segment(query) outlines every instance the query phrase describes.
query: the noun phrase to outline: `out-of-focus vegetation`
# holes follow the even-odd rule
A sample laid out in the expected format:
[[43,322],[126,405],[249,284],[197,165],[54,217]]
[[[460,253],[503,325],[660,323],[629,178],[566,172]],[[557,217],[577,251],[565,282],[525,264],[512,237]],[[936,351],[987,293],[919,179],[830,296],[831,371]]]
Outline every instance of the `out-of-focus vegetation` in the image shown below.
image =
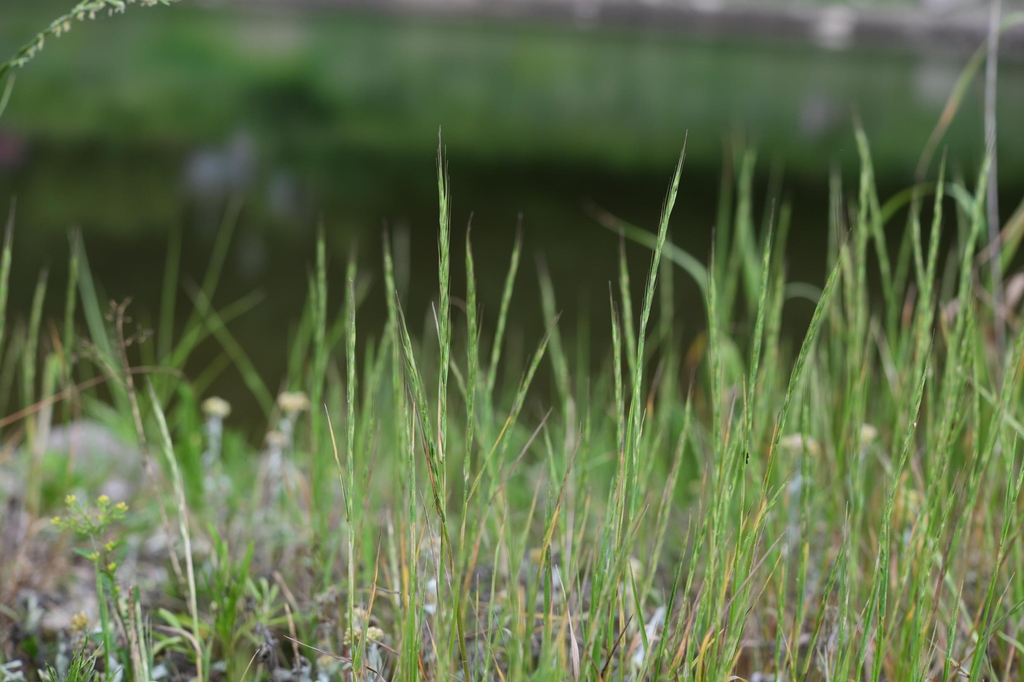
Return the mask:
[[[797,46],[716,42],[659,33],[480,22],[430,21],[325,12],[241,12],[186,4],[104,16],[47,44],[45,56],[24,68],[0,128],[0,195],[17,195],[20,221],[32,229],[19,240],[21,257],[12,272],[14,310],[27,316],[38,265],[67,254],[66,228],[77,225],[95,249],[92,258],[102,291],[156,308],[166,250],[179,240],[184,278],[199,280],[230,195],[244,199],[222,303],[261,291],[263,313],[240,319],[242,344],[262,368],[279,373],[289,330],[267,321],[288,314],[305,285],[292,274],[305,266],[321,218],[339,254],[356,242],[365,258],[380,259],[380,224],[407,231],[414,254],[434,251],[433,144],[440,125],[449,150],[459,158],[453,220],[462,225],[474,214],[481,266],[499,268],[518,215],[523,215],[526,253],[544,252],[556,286],[572,287],[574,299],[592,310],[604,309],[602,271],[616,266],[615,239],[592,218],[597,207],[648,227],[656,222],[661,172],[689,129],[689,181],[682,186],[676,240],[694,254],[708,254],[721,177],[740,168],[735,150],[755,146],[759,154],[752,181],[756,197],[791,200],[795,239],[791,266],[799,279],[820,279],[824,266],[809,255],[825,247],[828,185],[831,165],[856,172],[851,121],[858,116],[875,144],[877,182],[884,193],[894,193],[912,183],[915,163],[968,56],[947,52],[827,51]],[[973,81],[942,144],[948,146],[951,173],[974,174],[983,148],[980,83]],[[12,53],[68,6],[58,0],[9,0],[0,27],[0,51]],[[1004,59],[999,102],[1002,121],[1024,117],[1024,69]],[[1012,188],[1024,172],[1020,136],[1000,137],[1000,169],[1004,187]],[[425,305],[436,276],[426,259],[411,263],[415,305]],[[516,329],[530,335],[543,327],[534,310],[513,306]],[[495,306],[501,288],[483,283],[480,298]],[[220,387],[237,402],[249,400],[237,385]],[[627,249],[632,267],[643,267],[644,252]],[[680,283],[679,296],[694,301],[698,291]],[[383,309],[370,306],[368,323],[382,322]],[[1011,208],[1021,199],[1011,193],[1003,201]],[[595,266],[580,273],[580,259]]]
[[[691,131],[691,158],[697,167],[719,165],[723,132],[740,128],[766,154],[784,154],[789,168],[818,173],[839,154],[853,164],[856,155],[844,148],[853,112],[876,141],[880,174],[911,170],[965,59],[965,55],[886,52],[825,52],[809,47],[713,43],[658,34],[463,22],[436,22],[330,13],[240,13],[186,6],[168,10],[131,13],[66,36],[20,85],[5,124],[26,134],[61,141],[98,137],[123,146],[144,143],[187,145],[225,138],[242,125],[255,132],[271,154],[312,155],[333,148],[369,148],[395,152],[424,151],[423,141],[443,125],[450,150],[475,157],[515,160],[539,159],[646,167],[666,163],[683,127]],[[952,157],[977,160],[980,120],[977,92],[972,92],[948,140]],[[0,49],[13,47],[40,23],[40,3],[13,0],[0,27]],[[1024,110],[1024,69],[1007,62],[1002,71],[1000,106],[1008,121]],[[1008,173],[1016,173],[1024,142],[1007,136],[1001,146]]]

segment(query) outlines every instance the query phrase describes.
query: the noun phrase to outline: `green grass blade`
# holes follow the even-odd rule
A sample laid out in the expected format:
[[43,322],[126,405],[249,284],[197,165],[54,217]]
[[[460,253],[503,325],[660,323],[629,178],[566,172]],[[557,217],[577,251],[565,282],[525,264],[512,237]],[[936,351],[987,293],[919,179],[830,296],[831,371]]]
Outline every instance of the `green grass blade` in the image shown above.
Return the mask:
[[[466,388],[466,427],[463,475],[463,495],[466,495],[472,471],[472,459],[476,413],[477,378],[479,365],[479,329],[477,319],[477,301],[475,268],[472,250],[470,227],[467,226],[465,246],[466,254],[465,258],[467,294],[466,299],[467,329],[467,370],[468,378]],[[464,515],[467,510],[463,509]]]
[[207,330],[220,344],[239,372],[245,384],[259,405],[265,416],[269,417],[274,407],[274,399],[272,395],[250,359],[241,346],[227,328],[225,322],[216,312],[212,310],[202,291],[194,290],[189,292],[195,302],[197,309],[206,310],[203,321]]
[[[353,272],[347,283],[347,294],[346,375],[346,455],[345,466],[347,473],[347,487],[348,493],[345,497],[347,529],[346,534],[348,545],[347,561],[348,605],[348,625],[351,631],[355,627],[354,612],[358,599],[355,587],[356,550],[355,545],[356,528],[353,496],[355,489],[355,465],[356,389],[356,323],[355,278]],[[362,647],[358,647],[354,663],[355,669],[361,670]],[[355,258],[350,260],[350,271],[355,269]],[[321,296],[326,296],[325,286]]]
[[538,278],[541,295],[541,304],[545,325],[552,329],[549,355],[551,362],[553,376],[558,399],[562,406],[562,413],[567,425],[572,423],[572,397],[570,391],[570,374],[560,330],[554,323],[560,314],[557,310],[554,288],[544,257],[538,256],[537,261]]
[[229,201],[212,249],[210,261],[198,291],[202,296],[193,296],[193,309],[184,328],[185,332],[172,353],[170,364],[175,368],[182,368],[202,334],[194,331],[204,327],[204,319],[210,311],[228,253],[232,238],[240,216],[243,203],[241,197],[232,197]]
[[64,326],[63,330],[64,380],[70,385],[71,381],[73,361],[75,354],[75,317],[77,302],[77,288],[81,235],[79,230],[74,229],[69,232],[69,245],[70,253],[69,260],[68,279],[65,296]]
[[508,270],[505,280],[495,333],[491,351],[486,380],[486,392],[487,396],[493,396],[505,334],[506,323],[522,249],[522,216],[520,215]]
[[772,251],[773,225],[770,221],[767,226],[763,249],[761,268],[760,294],[758,300],[756,318],[749,367],[749,373],[745,409],[747,446],[748,450],[755,449],[756,444],[753,440],[754,426],[755,397],[759,376],[760,362],[763,350],[762,345],[763,341],[766,316],[768,312],[768,300],[770,277],[770,266]]
[[[628,376],[633,377],[636,372],[636,351],[637,347],[636,332],[634,326],[632,298],[628,266],[626,261],[625,244],[625,237],[620,235],[619,252],[619,284],[624,336],[627,362],[629,372]],[[653,248],[657,248],[657,242]]]
[[1,119],[9,103],[15,82],[15,75],[11,72],[7,77],[2,95],[0,95],[0,117]]
[[[148,391],[154,413],[159,427],[161,450],[170,474],[178,509],[179,532],[183,541],[188,585],[188,603],[192,626],[192,634],[197,644],[202,641],[199,628],[199,614],[196,593],[196,583],[188,516],[183,481],[168,428],[164,412],[151,382],[147,382]],[[201,660],[196,663],[201,665]]]
[[646,286],[642,306],[636,344],[633,381],[632,386],[633,393],[630,408],[629,427],[635,440],[633,446],[638,451],[640,443],[640,429],[642,397],[642,384],[647,330],[653,305],[653,300],[658,278],[659,267],[666,240],[670,220],[678,192],[678,188],[686,153],[685,141],[673,173],[663,206]]
[[[696,258],[678,246],[666,241],[662,248],[662,256],[678,266],[692,278],[699,288],[703,296],[707,296],[708,276],[707,267]],[[657,244],[657,235],[620,219],[604,211],[594,208],[591,212],[599,223],[611,231],[623,235],[628,239],[653,250]]]
[[3,246],[0,255],[0,353],[3,353],[6,325],[6,312],[9,295],[9,277],[11,268],[13,245],[13,238],[16,201],[12,199],[4,232]]
[[173,346],[175,312],[180,269],[181,247],[181,227],[173,227],[168,234],[168,242],[161,293],[159,324],[157,335],[157,356],[162,362],[166,362],[170,357]]
[[819,334],[823,319],[831,303],[831,299],[839,278],[841,264],[837,262],[830,274],[819,298],[790,376],[790,380],[783,398],[783,402],[776,422],[780,428],[776,429],[776,433],[772,447],[773,451],[778,444],[779,438],[786,423],[791,404],[795,394],[801,386],[808,362]]
[[450,191],[447,164],[439,137],[437,164],[439,212],[438,252],[439,300],[437,315],[437,331],[439,344],[437,429],[436,433],[437,447],[436,451],[441,499],[447,501],[446,455],[447,451],[448,415],[447,407],[449,368],[451,347],[450,306],[450,278],[451,274],[450,257]]
[[35,400],[35,381],[38,357],[39,339],[39,333],[42,322],[42,312],[46,294],[48,278],[48,269],[44,268],[40,271],[32,302],[26,344],[22,357],[22,397],[24,405],[31,405]]

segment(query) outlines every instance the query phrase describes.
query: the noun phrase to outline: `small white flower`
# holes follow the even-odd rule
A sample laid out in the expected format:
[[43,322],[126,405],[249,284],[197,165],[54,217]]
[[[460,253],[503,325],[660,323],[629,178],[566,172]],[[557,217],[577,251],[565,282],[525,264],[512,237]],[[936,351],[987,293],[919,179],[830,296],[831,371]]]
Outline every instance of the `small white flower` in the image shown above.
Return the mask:
[[429,615],[434,615],[437,611],[437,582],[435,578],[431,578],[425,583],[424,605],[423,607],[425,612]]
[[208,398],[202,402],[201,407],[203,413],[209,417],[216,417],[222,419],[227,418],[231,413],[231,405],[225,400],[216,396]]
[[870,424],[863,424],[860,429],[859,434],[859,444],[862,450],[863,449],[867,448],[870,444],[874,442],[878,435],[878,431],[877,428]]
[[284,414],[289,416],[294,415],[309,409],[311,404],[305,393],[301,392],[282,392],[277,399],[277,405]]
[[279,431],[275,430],[269,432],[266,437],[266,443],[271,450],[280,450],[287,443],[287,439],[285,435]]
[[812,436],[799,433],[793,433],[785,436],[780,439],[779,444],[781,447],[793,454],[802,454],[806,451],[809,454],[818,456],[821,452],[821,447],[817,440]]

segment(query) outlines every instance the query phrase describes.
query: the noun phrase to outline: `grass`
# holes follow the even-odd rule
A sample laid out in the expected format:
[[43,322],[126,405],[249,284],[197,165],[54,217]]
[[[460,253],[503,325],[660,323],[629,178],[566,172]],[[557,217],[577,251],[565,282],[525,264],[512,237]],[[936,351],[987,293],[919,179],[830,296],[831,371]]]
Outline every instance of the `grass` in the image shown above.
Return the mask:
[[[63,328],[41,318],[47,278],[41,273],[29,322],[0,323],[1,379],[14,388],[3,420],[0,463],[17,484],[2,490],[4,554],[0,577],[3,670],[75,680],[226,679],[489,679],[878,680],[1020,679],[1024,596],[1020,450],[1024,329],[1011,313],[1009,350],[997,352],[986,289],[985,163],[973,184],[947,176],[944,158],[935,178],[906,195],[905,235],[898,253],[887,253],[881,236],[900,213],[876,195],[869,144],[857,130],[862,169],[855,188],[834,177],[828,276],[821,289],[786,281],[787,206],[770,203],[756,220],[751,191],[754,154],[742,152],[724,187],[715,247],[707,265],[672,244],[669,233],[677,189],[686,178],[681,155],[653,233],[600,214],[600,221],[649,247],[653,259],[640,292],[624,258],[609,292],[611,319],[562,328],[557,293],[540,261],[540,309],[549,327],[522,369],[505,359],[507,316],[520,274],[522,238],[516,237],[497,315],[478,307],[474,260],[470,230],[466,229],[466,292],[451,291],[451,193],[443,148],[438,150],[438,299],[428,312],[430,334],[414,336],[396,284],[409,279],[384,233],[384,302],[356,285],[366,265],[352,255],[342,287],[326,281],[328,232],[321,231],[286,377],[277,401],[233,337],[228,322],[252,302],[212,309],[237,212],[229,211],[186,327],[174,330],[178,267],[171,248],[155,333],[132,321],[127,302],[101,307],[84,244],[75,232]],[[145,473],[123,519],[101,530],[114,560],[96,569],[103,626],[76,590],[80,583],[67,527],[39,520],[62,512],[65,495],[94,499],[100,483],[130,463],[90,464],[85,451],[50,451],[46,433],[82,419],[98,422],[132,440]],[[196,385],[181,373],[195,347],[216,342],[267,409],[266,439],[237,431],[224,413],[203,413]],[[661,281],[678,267],[705,291],[704,310],[680,310]],[[32,600],[85,611],[71,623],[43,626]],[[15,222],[13,210],[0,263],[0,311],[5,310]],[[383,329],[356,329],[357,308],[384,303],[389,316]],[[784,331],[787,308],[812,305],[813,315],[802,335]],[[678,329],[703,318],[705,330],[688,349],[677,345]],[[1010,224],[1001,256],[1009,263],[1018,248]],[[533,384],[545,364],[552,379],[550,393]],[[590,342],[606,324],[611,347]]]
[[[384,233],[384,301],[358,284],[367,267],[351,248],[343,287],[328,284],[328,233],[321,227],[284,379],[276,395],[235,338],[229,322],[256,306],[255,295],[214,309],[241,205],[229,205],[200,285],[180,281],[180,233],[169,242],[156,330],[132,319],[129,300],[104,304],[80,234],[73,230],[62,322],[45,320],[49,270],[40,271],[27,320],[6,320],[17,213],[12,201],[0,256],[0,543],[0,680],[271,680],[556,679],[637,680],[1017,680],[1022,674],[1024,611],[1021,426],[1024,327],[1018,318],[1024,274],[1010,280],[1008,309],[994,311],[991,264],[1010,265],[1018,254],[1024,222],[1014,213],[994,247],[987,246],[988,155],[973,182],[948,174],[945,156],[929,180],[930,157],[952,114],[940,121],[919,166],[919,185],[882,201],[866,133],[854,129],[861,174],[849,190],[839,168],[832,175],[826,278],[822,287],[786,279],[790,211],[775,173],[758,220],[753,195],[755,152],[738,148],[723,174],[714,247],[707,264],[671,243],[670,226],[686,158],[680,155],[653,232],[591,207],[594,217],[621,239],[616,285],[609,285],[611,347],[598,347],[604,325],[581,313],[575,330],[561,324],[559,295],[544,259],[538,257],[539,309],[548,328],[523,366],[507,350],[508,313],[519,277],[523,238],[517,232],[495,324],[478,302],[472,231],[465,231],[465,292],[453,291],[451,191],[444,147],[438,147],[438,295],[422,335],[409,331],[408,267]],[[244,433],[231,422],[229,404],[202,396],[211,378],[232,364],[265,413],[265,434]],[[689,311],[673,301],[675,267],[697,283],[705,306]],[[638,291],[624,251],[627,238],[649,249],[652,260]],[[182,371],[202,344],[218,344],[222,354],[194,378]],[[58,449],[50,435],[90,425],[108,436],[97,444],[72,436]],[[359,307],[384,303],[383,329],[356,329]],[[782,324],[790,306],[814,306],[806,330]],[[688,348],[678,345],[679,329],[698,319],[703,330]],[[179,286],[192,301],[185,327],[176,330]],[[906,217],[898,250],[884,236],[899,216]],[[124,6],[97,0],[72,11]],[[549,391],[534,383],[539,371],[551,376]],[[31,58],[42,43],[35,41],[17,59]],[[110,499],[111,483],[128,499]],[[954,114],[963,90],[949,99]]]

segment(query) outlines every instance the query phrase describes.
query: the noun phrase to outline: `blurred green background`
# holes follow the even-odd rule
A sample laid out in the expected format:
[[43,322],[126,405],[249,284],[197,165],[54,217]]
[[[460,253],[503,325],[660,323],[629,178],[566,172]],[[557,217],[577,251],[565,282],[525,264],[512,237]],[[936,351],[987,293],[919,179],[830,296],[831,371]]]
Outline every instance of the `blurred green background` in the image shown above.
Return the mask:
[[[780,181],[795,213],[789,254],[794,278],[820,282],[824,270],[829,168],[838,163],[853,184],[857,165],[851,122],[858,115],[871,141],[882,195],[910,186],[916,161],[968,56],[939,46],[926,52],[879,48],[829,51],[808,45],[716,39],[657,32],[490,21],[438,20],[334,11],[247,11],[182,4],[142,9],[76,26],[19,73],[10,106],[0,122],[0,198],[18,197],[12,308],[24,315],[40,268],[51,267],[51,292],[62,292],[69,226],[80,226],[94,274],[109,298],[135,297],[137,310],[156,314],[168,237],[181,233],[183,278],[200,281],[229,195],[246,199],[217,306],[259,289],[264,302],[231,326],[270,382],[284,371],[288,333],[298,323],[318,223],[327,231],[336,304],[340,305],[345,255],[355,247],[371,288],[360,323],[375,332],[384,315],[379,266],[382,225],[410,235],[411,281],[407,309],[424,318],[436,280],[436,151],[439,127],[449,155],[457,242],[471,214],[485,320],[493,320],[518,216],[523,215],[526,258],[513,311],[514,331],[531,347],[541,327],[533,256],[544,254],[563,307],[588,303],[598,331],[607,327],[607,281],[615,276],[618,241],[583,210],[588,200],[640,226],[654,226],[672,165],[687,135],[687,159],[673,239],[702,259],[708,255],[724,158],[738,139],[758,149],[757,213],[760,217],[769,183]],[[1024,139],[1013,128],[1024,116],[1024,64],[1004,58],[999,76],[1000,173],[1005,215],[1019,203],[1024,173]],[[0,55],[5,58],[72,3],[47,0],[4,0],[0,13]],[[983,151],[981,83],[975,81],[946,139],[952,166],[971,177]],[[694,329],[703,325],[695,288],[681,275],[676,279],[682,303],[693,303]],[[244,404],[244,391],[228,371],[218,388]],[[632,245],[628,252],[638,278],[650,255]],[[58,311],[63,297],[50,293],[49,308]],[[182,293],[180,317],[187,315],[188,298]]]

